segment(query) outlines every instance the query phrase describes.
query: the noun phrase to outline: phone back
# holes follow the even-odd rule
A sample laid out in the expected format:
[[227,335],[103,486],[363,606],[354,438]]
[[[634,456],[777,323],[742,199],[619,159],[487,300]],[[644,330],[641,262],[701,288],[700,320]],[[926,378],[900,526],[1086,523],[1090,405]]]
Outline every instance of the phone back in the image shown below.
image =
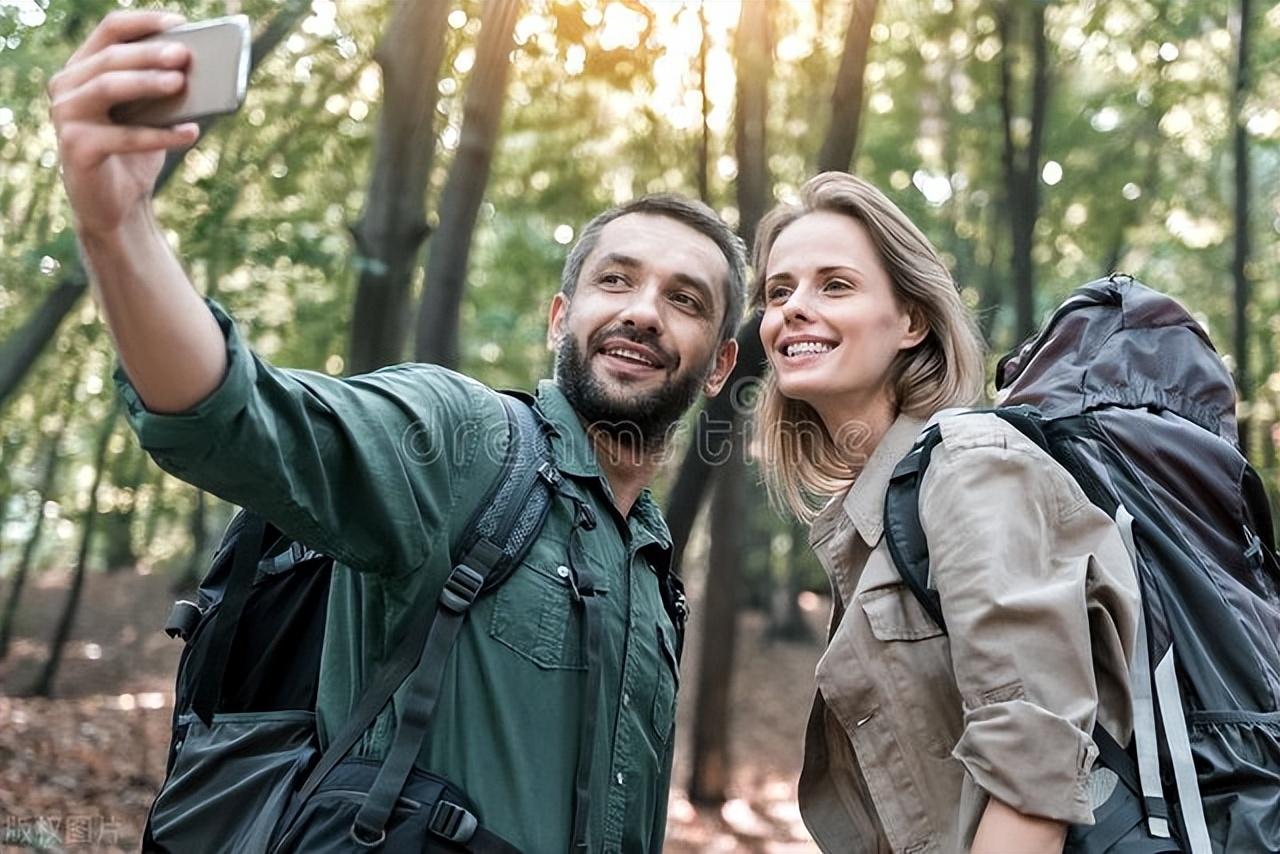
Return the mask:
[[242,14],[184,25],[150,36],[147,40],[175,41],[186,45],[192,53],[187,72],[187,84],[182,92],[169,97],[143,100],[120,105],[111,114],[118,123],[163,127],[235,111],[242,102],[246,91],[249,66],[250,40],[248,18]]

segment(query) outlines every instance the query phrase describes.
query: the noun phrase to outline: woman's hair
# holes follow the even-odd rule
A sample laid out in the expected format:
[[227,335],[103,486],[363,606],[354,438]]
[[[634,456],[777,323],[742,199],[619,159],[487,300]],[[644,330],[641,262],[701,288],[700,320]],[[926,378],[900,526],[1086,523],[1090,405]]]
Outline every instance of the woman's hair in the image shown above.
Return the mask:
[[[896,412],[924,419],[943,408],[972,404],[981,396],[984,378],[984,348],[972,316],[962,301],[956,284],[926,237],[883,193],[861,178],[837,171],[815,175],[801,188],[799,203],[777,205],[758,225],[754,249],[754,280],[751,297],[752,308],[765,306],[765,275],[770,251],[781,232],[806,214],[821,211],[843,214],[863,224],[889,276],[892,292],[898,305],[925,322],[929,332],[920,343],[897,354],[885,379]],[[767,368],[755,407],[755,443],[771,499],[778,508],[787,508],[802,520],[811,521],[830,497],[848,487],[856,471],[842,437],[833,437],[811,405],[782,395],[771,367]]]

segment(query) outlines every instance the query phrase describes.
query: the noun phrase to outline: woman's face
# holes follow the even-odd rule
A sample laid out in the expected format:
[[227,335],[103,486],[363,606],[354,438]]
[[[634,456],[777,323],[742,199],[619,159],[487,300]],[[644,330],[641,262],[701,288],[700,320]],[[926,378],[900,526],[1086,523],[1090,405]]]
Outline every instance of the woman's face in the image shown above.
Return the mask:
[[766,265],[761,337],[782,395],[811,404],[833,430],[832,418],[855,417],[885,398],[889,368],[899,351],[916,345],[927,332],[897,303],[888,274],[863,224],[850,217],[826,210],[805,214],[782,231],[771,248]]

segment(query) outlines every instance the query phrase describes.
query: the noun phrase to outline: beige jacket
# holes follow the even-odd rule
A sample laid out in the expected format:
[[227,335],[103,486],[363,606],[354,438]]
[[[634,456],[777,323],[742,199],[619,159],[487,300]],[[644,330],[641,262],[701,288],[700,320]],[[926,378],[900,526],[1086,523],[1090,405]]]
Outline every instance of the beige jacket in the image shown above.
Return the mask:
[[1072,823],[1093,822],[1087,781],[1097,750],[1090,736],[1096,718],[1124,745],[1132,727],[1127,673],[1139,612],[1136,580],[1121,536],[1110,518],[1091,504],[1069,474],[1024,436],[991,413],[942,417],[942,441],[935,450],[921,487],[921,517],[930,549],[931,582],[940,595],[949,634],[941,633],[902,582],[882,537],[884,500],[892,470],[912,446],[924,424],[903,415],[888,430],[848,494],[832,501],[811,527],[811,543],[832,581],[834,604],[829,645],[817,668],[817,691],[808,727],[799,796],[804,821],[824,852],[952,852],[967,850],[990,795],[1022,812]]

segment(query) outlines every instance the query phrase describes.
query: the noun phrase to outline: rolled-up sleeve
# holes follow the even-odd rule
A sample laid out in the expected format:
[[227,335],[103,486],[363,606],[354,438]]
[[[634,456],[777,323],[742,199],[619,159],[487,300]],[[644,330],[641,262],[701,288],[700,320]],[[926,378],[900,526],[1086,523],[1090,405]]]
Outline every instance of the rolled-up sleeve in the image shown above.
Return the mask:
[[953,669],[965,710],[964,729],[952,753],[979,787],[1020,812],[1070,823],[1093,823],[1085,782],[1098,751],[1090,735],[1097,715],[1098,700],[1088,599],[1094,544],[1106,539],[1110,518],[1090,504],[1068,475],[1038,449],[998,438],[994,441],[938,445],[921,488],[921,516],[930,549],[931,581],[938,591],[950,638]]
[[[356,569],[395,575],[415,570],[427,562],[432,550],[447,546],[453,523],[452,506],[465,477],[490,477],[501,457],[490,452],[476,469],[478,451],[490,440],[506,443],[502,404],[480,384],[436,366],[408,365],[344,379],[310,371],[278,369],[255,355],[243,341],[230,317],[214,303],[208,303],[227,341],[227,371],[221,383],[208,397],[186,412],[165,415],[147,410],[122,368],[114,375],[129,423],[143,447],[163,469],[183,480],[264,516],[290,535]],[[500,436],[486,436],[494,424],[504,427]]]

